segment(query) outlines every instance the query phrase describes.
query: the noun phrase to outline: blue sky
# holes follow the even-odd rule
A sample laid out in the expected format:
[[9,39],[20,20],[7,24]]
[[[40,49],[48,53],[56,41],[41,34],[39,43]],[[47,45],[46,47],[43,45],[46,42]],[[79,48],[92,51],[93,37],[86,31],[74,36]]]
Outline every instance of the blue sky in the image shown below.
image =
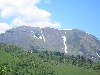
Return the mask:
[[67,29],[67,28],[70,29],[81,29],[86,31],[87,32],[92,34],[98,38],[100,38],[100,27],[99,29],[100,25],[100,0],[50,0],[52,1],[48,4],[41,3],[37,5],[39,6],[39,7],[48,11],[51,13],[52,13],[52,19],[56,21],[60,22],[60,23],[62,26],[62,28]]
[[2,32],[6,30],[11,28],[16,27],[23,25],[32,26],[32,27],[36,26],[39,27],[43,27],[47,26],[56,28],[71,29],[80,29],[85,31],[95,36],[100,39],[100,31],[99,27],[100,23],[100,0],[16,0],[11,0],[9,1],[5,0],[1,0],[0,3],[0,32]]

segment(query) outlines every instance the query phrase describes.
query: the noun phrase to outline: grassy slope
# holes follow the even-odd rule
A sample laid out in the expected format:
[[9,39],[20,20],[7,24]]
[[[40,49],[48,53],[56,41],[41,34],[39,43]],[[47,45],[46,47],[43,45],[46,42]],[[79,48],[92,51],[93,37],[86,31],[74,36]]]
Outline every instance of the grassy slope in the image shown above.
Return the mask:
[[[100,72],[97,72],[91,69],[88,69],[75,66],[66,64],[63,64],[59,63],[58,65],[54,66],[53,67],[55,71],[56,74],[59,75],[100,75]],[[13,57],[9,54],[3,54],[5,53],[1,54],[0,55],[0,56],[4,56],[1,58],[0,59],[0,63],[3,59],[4,62],[6,62],[9,61],[7,62],[12,61],[16,61],[17,62],[18,61],[18,57]],[[37,58],[41,59],[38,57],[37,57]],[[9,59],[11,60],[8,60]]]
[[84,68],[71,65],[60,64],[54,67],[54,68],[56,72],[56,74],[61,75],[100,75],[100,72],[97,72],[91,69],[88,69]]
[[[84,68],[71,65],[69,65],[65,63],[59,63],[56,65],[52,65],[53,68],[56,74],[57,75],[100,75],[100,74],[99,70],[98,72],[91,69],[88,69]],[[9,62],[11,63],[9,64],[15,64],[12,62],[18,63],[16,62],[21,61],[21,59],[15,55],[17,54],[15,53],[8,53],[1,50],[0,51],[0,63]],[[38,62],[42,60],[39,56],[39,54],[37,53],[33,53],[29,55],[28,56],[28,52],[27,54],[25,51],[26,55],[24,53],[25,57],[23,56],[23,59],[28,59],[26,58],[30,57],[34,56],[37,60]],[[49,60],[51,61],[47,63],[50,63],[54,61],[55,60]],[[21,54],[23,55],[23,53]],[[13,56],[14,55],[16,56]],[[31,55],[32,55],[33,56],[31,56]],[[26,57],[26,56],[27,56],[28,57]],[[32,70],[32,69],[31,68],[31,70]]]

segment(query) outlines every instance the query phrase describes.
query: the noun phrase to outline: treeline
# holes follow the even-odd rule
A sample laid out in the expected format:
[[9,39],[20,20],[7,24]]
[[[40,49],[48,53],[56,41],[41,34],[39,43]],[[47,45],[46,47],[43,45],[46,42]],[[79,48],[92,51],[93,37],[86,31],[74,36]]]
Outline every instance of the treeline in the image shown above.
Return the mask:
[[94,70],[98,70],[99,72],[100,68],[100,64],[99,62],[95,62],[91,60],[79,55],[75,56],[71,55],[73,56],[64,55],[66,54],[58,52],[44,51],[40,51],[34,50],[32,54],[29,50],[28,52],[24,50],[23,49],[13,45],[9,45],[3,44],[1,42],[0,47],[0,75],[60,75],[55,73],[56,72],[54,68],[54,66],[56,66],[60,64],[66,64],[70,65],[69,64],[80,67],[84,67],[84,68],[88,69],[90,68]]

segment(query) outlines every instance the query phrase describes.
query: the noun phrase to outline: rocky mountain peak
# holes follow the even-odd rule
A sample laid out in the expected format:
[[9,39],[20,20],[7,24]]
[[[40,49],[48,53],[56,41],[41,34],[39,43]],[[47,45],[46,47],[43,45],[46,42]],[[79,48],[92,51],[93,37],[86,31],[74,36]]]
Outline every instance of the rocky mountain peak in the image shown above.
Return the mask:
[[0,41],[1,43],[14,44],[18,46],[22,47],[26,50],[31,50],[31,51],[35,49],[38,50],[46,50],[59,52],[64,53],[68,55],[82,55],[89,58],[96,59],[100,59],[100,40],[99,40],[94,36],[90,34],[89,34],[84,31],[77,29],[56,29],[47,27],[45,28],[32,27],[26,26],[22,26],[20,27],[14,28],[9,30],[4,33],[0,34]]

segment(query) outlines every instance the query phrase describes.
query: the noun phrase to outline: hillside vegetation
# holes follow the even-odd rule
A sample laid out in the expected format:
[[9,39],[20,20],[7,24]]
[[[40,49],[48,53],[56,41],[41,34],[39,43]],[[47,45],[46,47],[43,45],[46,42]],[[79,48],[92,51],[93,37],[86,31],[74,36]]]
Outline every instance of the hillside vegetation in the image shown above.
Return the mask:
[[26,51],[21,48],[20,48],[16,46],[3,44],[1,42],[0,47],[0,75],[100,75],[100,62],[95,61],[95,62],[91,60],[86,58],[79,55],[75,56],[71,55],[73,56],[64,55],[66,54],[58,52],[44,51],[40,51],[34,50],[32,54],[31,51]]

